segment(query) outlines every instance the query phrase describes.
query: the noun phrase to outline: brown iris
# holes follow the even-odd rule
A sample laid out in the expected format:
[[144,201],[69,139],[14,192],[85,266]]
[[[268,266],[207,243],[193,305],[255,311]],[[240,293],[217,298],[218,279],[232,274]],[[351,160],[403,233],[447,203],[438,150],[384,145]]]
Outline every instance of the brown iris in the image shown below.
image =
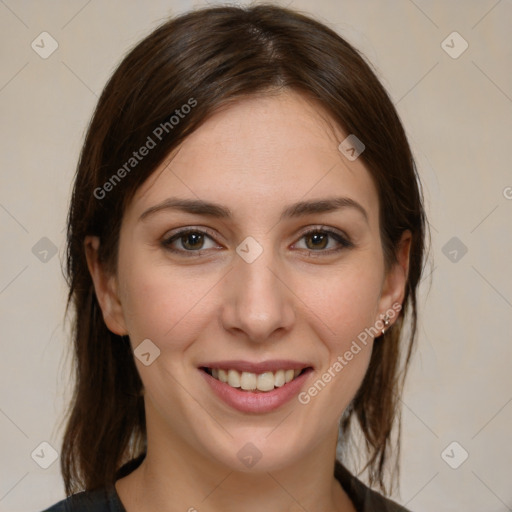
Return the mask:
[[[319,232],[316,232],[308,234],[305,237],[306,241],[308,240],[314,240],[314,244],[313,249],[322,249],[326,247],[328,242],[328,235],[324,233]],[[310,248],[308,243],[306,242],[306,246],[307,244],[309,249]]]

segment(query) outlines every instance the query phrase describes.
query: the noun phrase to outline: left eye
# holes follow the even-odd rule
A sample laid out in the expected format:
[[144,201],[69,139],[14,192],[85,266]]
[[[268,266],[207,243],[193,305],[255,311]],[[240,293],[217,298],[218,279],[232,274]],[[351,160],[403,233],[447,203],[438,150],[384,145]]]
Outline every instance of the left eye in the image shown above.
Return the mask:
[[[309,245],[306,241],[306,250],[321,252],[331,252],[340,250],[344,248],[347,248],[352,246],[351,242],[336,232],[324,229],[316,229],[307,232],[302,235],[301,240],[304,239],[311,242]],[[338,247],[331,248],[327,249],[329,238],[338,243]]]
[[[213,237],[204,231],[196,229],[187,229],[181,231],[162,241],[162,245],[169,251],[183,255],[191,256],[201,251],[216,247],[215,245],[208,247],[203,247],[207,239],[214,243]],[[353,245],[347,238],[336,232],[330,230],[317,228],[303,233],[299,240],[306,240],[306,247],[300,249],[310,251],[308,252],[329,253],[339,251],[345,248],[349,248]],[[335,247],[329,247],[329,240],[335,240]],[[178,242],[182,248],[177,248],[173,245]]]

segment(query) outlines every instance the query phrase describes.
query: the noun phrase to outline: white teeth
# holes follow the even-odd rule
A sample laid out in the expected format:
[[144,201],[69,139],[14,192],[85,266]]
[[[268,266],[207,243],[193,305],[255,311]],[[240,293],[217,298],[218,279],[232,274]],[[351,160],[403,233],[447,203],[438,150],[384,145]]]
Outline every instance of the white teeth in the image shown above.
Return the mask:
[[257,376],[257,389],[261,391],[269,391],[274,389],[275,383],[275,378],[273,373],[271,372],[266,372]]
[[234,370],[228,370],[228,379],[227,383],[232,387],[238,388],[242,386],[240,381],[241,380],[239,371]]
[[211,375],[218,380],[235,388],[240,388],[246,391],[253,391],[257,390],[262,392],[271,391],[275,388],[278,388],[290,382],[301,373],[302,369],[290,369],[286,370],[282,369],[275,372],[265,372],[261,374],[257,374],[250,372],[239,372],[233,369],[226,370],[224,369],[211,369]]
[[241,388],[244,390],[252,391],[256,389],[257,381],[256,374],[247,372],[242,372],[240,380]]
[[285,371],[283,370],[279,370],[275,373],[274,378],[274,385],[275,387],[279,387],[283,386],[286,382],[285,377]]

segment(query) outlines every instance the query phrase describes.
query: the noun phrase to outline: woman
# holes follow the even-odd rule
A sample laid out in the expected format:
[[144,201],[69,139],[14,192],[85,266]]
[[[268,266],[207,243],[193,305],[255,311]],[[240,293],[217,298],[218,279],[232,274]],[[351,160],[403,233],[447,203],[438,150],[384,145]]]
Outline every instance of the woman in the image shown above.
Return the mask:
[[424,259],[425,214],[412,155],[396,111],[379,81],[356,50],[327,27],[295,11],[268,5],[249,7],[215,7],[189,13],[162,24],[126,56],[105,87],[88,130],[77,172],[68,220],[68,259],[69,299],[76,311],[74,328],[76,385],[63,443],[61,465],[68,497],[47,511],[187,511],[274,510],[345,511],[406,510],[356,479],[336,457],[337,444],[345,458],[349,447],[349,435],[356,422],[364,438],[369,482],[387,493],[383,472],[392,460],[397,477],[398,445],[392,435],[399,422],[399,397],[416,332],[416,295]]

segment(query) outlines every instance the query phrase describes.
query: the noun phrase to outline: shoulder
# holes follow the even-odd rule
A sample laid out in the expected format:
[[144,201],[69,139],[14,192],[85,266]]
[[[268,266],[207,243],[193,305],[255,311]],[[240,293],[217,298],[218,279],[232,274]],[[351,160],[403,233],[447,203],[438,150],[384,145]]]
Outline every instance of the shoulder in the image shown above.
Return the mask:
[[388,498],[371,489],[353,475],[340,463],[336,460],[335,473],[336,477],[353,502],[358,512],[412,512]]
[[88,491],[84,491],[73,495],[53,505],[41,512],[125,512],[125,510],[116,498],[115,490],[112,486],[111,488],[102,488]]
[[[126,512],[118,496],[114,485],[112,484],[98,489],[85,491],[75,494],[53,505],[41,512]],[[116,473],[115,480],[128,474],[140,465],[145,456],[145,451],[142,454],[124,464]]]

